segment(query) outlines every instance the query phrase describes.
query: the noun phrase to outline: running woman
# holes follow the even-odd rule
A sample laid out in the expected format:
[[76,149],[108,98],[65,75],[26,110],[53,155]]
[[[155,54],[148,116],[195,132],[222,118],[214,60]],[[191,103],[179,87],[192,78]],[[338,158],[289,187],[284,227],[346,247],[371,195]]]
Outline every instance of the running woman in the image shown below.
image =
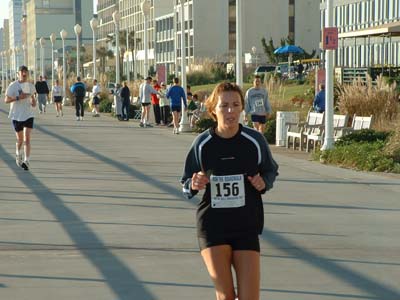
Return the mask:
[[62,105],[63,96],[62,98],[63,92],[63,90],[61,86],[59,84],[59,80],[57,79],[56,78],[55,83],[52,89],[53,103],[54,101],[56,112],[56,116],[59,117],[59,116],[63,116]]
[[[259,300],[260,286],[260,247],[258,235],[262,233],[264,222],[264,215],[261,195],[272,188],[277,175],[278,165],[274,160],[264,137],[257,131],[239,124],[239,119],[244,107],[244,98],[241,90],[237,85],[229,83],[222,83],[217,85],[212,94],[206,103],[207,111],[218,124],[199,135],[195,140],[187,156],[183,175],[181,181],[185,196],[190,198],[196,195],[200,190],[205,190],[197,209],[197,234],[201,254],[216,289],[216,299],[246,299]],[[234,277],[231,270],[232,265],[236,275],[238,289],[236,294],[234,287]]]
[[[34,117],[34,112],[33,108],[36,107],[36,100],[34,96],[36,92],[34,85],[28,82],[28,78],[29,74],[27,66],[20,66],[18,74],[19,79],[11,83],[6,90],[5,102],[10,104],[9,117],[12,121],[13,126],[16,133],[16,164],[26,170],[29,170],[29,164],[31,149],[31,132],[33,127]],[[21,150],[23,143],[24,145],[24,152],[25,156],[23,160],[23,154]]]

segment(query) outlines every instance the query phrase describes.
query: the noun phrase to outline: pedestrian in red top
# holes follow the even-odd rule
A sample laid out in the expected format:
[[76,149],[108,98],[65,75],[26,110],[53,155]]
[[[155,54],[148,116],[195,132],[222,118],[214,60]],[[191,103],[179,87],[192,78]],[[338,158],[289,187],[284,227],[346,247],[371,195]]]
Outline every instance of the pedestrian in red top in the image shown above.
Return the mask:
[[[159,102],[159,95],[157,94],[151,94],[151,100],[153,108],[155,119],[155,121],[156,125],[160,125],[161,119],[161,112]],[[161,86],[159,85],[157,80],[153,80],[153,88],[158,91],[161,89]]]

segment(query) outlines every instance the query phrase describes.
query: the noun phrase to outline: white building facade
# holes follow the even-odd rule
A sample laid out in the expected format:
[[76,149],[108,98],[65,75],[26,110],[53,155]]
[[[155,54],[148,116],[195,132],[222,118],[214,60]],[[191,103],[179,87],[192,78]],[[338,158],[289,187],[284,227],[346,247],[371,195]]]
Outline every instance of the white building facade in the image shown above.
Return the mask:
[[9,14],[9,37],[10,49],[12,49],[11,64],[11,70],[16,73],[18,67],[22,62],[23,58],[22,51],[22,42],[21,21],[23,13],[23,0],[9,0],[9,6],[8,10]]
[[[73,28],[77,24],[81,25],[82,29],[80,36],[80,45],[88,46],[91,50],[92,40],[92,31],[90,25],[90,21],[93,16],[93,5],[92,1],[84,0],[26,0],[26,19],[27,17],[26,42],[28,51],[27,55],[28,59],[28,66],[32,71],[35,65],[38,73],[40,69],[40,58],[39,54],[40,50],[39,41],[42,36],[45,40],[44,50],[45,72],[51,70],[51,48],[50,35],[55,32],[56,38],[54,47],[57,49],[62,49],[62,41],[60,35],[61,30],[65,29],[68,33],[65,43],[66,47],[72,48],[76,49],[76,36]],[[37,45],[37,49],[34,49],[35,40]]]
[[[378,0],[338,1],[334,1],[334,27],[338,27],[339,35],[339,47],[335,53],[335,66],[352,67],[393,66],[399,66],[400,62],[400,4],[399,0]],[[321,1],[321,28],[325,26],[325,11],[326,1]]]
[[[167,64],[170,71],[179,71],[172,64],[179,66],[181,57],[181,11],[182,1],[184,6],[184,29],[186,50],[185,55],[188,68],[199,63],[206,58],[218,62],[234,62],[236,47],[236,0],[148,0],[151,6],[147,28],[149,65],[154,67],[158,64]],[[263,37],[268,41],[272,38],[276,46],[280,46],[280,41],[291,34],[296,44],[310,52],[318,49],[320,37],[320,21],[319,0],[247,0],[242,2],[243,48],[243,54],[249,52],[255,47],[260,58],[259,62],[266,61],[261,41]],[[98,4],[99,28],[99,42],[105,42],[107,34],[113,33],[115,29],[111,17],[113,11],[118,10],[121,16],[120,27],[122,31],[134,32],[135,48],[132,55],[126,55],[125,60],[133,58],[136,71],[143,75],[144,48],[144,20],[140,5],[143,0],[99,0]],[[288,23],[292,22],[291,29]]]

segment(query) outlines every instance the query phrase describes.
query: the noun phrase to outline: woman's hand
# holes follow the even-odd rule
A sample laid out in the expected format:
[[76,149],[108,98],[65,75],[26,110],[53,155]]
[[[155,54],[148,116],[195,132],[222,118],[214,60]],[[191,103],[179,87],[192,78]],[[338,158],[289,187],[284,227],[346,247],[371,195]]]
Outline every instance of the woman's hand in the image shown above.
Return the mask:
[[204,189],[209,182],[209,178],[207,176],[204,172],[200,171],[201,172],[195,173],[192,176],[191,185],[191,189],[194,190],[200,190]]
[[248,176],[248,179],[253,186],[257,191],[261,191],[265,189],[266,185],[262,177],[258,174],[254,175],[256,176]]

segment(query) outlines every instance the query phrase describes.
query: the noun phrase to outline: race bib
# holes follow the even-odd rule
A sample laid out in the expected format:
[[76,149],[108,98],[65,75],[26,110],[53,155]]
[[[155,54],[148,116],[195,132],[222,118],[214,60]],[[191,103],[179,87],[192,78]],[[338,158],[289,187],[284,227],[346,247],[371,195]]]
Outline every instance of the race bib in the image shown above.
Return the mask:
[[240,175],[236,175],[216,176],[212,175],[210,176],[211,198],[211,204],[212,208],[234,208],[241,207],[245,205],[245,196],[244,181],[244,177],[241,173]]
[[262,98],[257,98],[255,101],[255,106],[258,107],[262,107],[264,105],[263,100]]

